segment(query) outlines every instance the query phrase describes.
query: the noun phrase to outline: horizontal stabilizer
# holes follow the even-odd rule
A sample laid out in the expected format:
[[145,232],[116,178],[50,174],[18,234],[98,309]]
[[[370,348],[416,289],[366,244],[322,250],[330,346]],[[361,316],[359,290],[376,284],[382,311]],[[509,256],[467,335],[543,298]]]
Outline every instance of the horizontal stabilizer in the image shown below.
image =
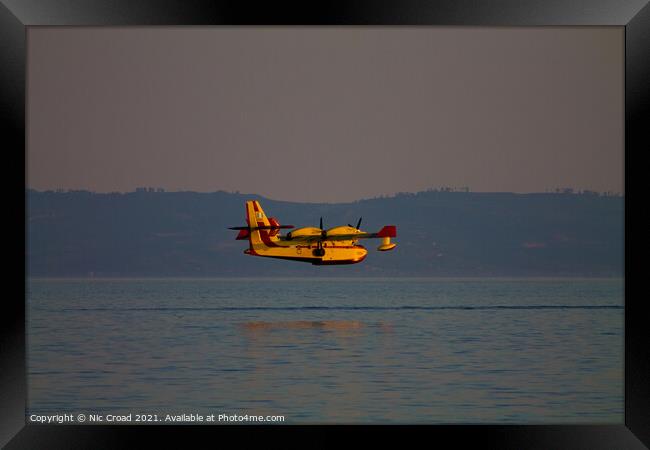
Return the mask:
[[250,231],[247,229],[241,229],[236,238],[236,240],[241,240],[248,239],[250,235]]
[[261,230],[259,229],[266,230],[283,229],[287,229],[296,228],[292,225],[284,225],[274,226],[271,225],[267,226],[262,226],[250,227],[246,226],[234,227],[230,227],[227,229],[234,230],[249,230],[247,231],[256,230]]

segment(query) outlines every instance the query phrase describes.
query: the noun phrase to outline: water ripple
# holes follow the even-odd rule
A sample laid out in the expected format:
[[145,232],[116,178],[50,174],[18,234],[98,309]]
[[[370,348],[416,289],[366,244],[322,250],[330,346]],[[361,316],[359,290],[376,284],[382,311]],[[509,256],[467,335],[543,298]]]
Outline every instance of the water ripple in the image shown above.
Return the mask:
[[96,308],[66,308],[60,310],[65,312],[72,311],[183,311],[306,311],[385,311],[408,310],[423,310],[427,311],[444,310],[552,310],[575,309],[585,310],[598,309],[624,309],[619,305],[483,305],[474,306],[470,305],[452,306],[414,306],[404,305],[402,306],[283,306],[279,307],[265,306],[231,307],[145,307],[111,308],[102,307]]

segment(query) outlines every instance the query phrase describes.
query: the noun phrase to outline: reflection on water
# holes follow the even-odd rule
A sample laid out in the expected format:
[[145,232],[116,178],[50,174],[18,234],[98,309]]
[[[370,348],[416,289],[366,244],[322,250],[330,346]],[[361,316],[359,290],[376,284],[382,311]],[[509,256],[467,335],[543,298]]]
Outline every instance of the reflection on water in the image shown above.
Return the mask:
[[284,414],[288,423],[622,423],[623,419],[623,291],[622,280],[335,280],[160,280],[30,281],[28,296],[29,412],[170,413]]
[[364,325],[358,321],[332,320],[325,320],[323,321],[286,321],[270,322],[260,321],[243,323],[239,325],[248,331],[262,331],[274,329],[283,329],[287,330],[292,329],[343,330],[358,329]]

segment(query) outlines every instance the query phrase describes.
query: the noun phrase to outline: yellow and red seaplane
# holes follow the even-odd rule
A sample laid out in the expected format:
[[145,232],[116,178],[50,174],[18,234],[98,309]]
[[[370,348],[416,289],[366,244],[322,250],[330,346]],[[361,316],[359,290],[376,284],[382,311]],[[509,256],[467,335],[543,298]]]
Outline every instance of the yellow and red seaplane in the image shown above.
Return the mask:
[[[372,233],[364,232],[359,229],[362,219],[360,218],[356,226],[339,226],[324,230],[322,216],[320,220],[320,227],[306,227],[294,229],[293,225],[281,225],[275,218],[266,216],[259,202],[252,200],[246,202],[246,216],[247,226],[233,227],[228,229],[239,230],[236,240],[249,240],[249,248],[243,252],[249,255],[307,262],[317,265],[355,264],[364,260],[368,252],[363,246],[357,244],[358,239],[377,238],[383,239],[378,251],[387,251],[395,248],[397,244],[391,243],[390,239],[396,237],[396,228],[393,224],[385,226],[378,232]],[[280,235],[280,229],[293,229],[285,235]]]

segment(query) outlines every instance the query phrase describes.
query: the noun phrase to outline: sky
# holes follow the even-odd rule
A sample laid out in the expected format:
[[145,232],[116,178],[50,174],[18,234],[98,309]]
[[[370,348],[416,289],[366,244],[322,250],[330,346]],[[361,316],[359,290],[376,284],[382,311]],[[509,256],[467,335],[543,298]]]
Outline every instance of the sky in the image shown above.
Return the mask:
[[529,28],[461,27],[168,27],[94,28],[28,27],[27,186],[34,189],[85,189],[98,192],[131,191],[143,186],[204,192],[223,190],[257,194],[277,200],[308,202],[340,202],[447,186],[486,192],[543,192],[560,187],[624,193],[624,35],[622,27],[545,27]]

